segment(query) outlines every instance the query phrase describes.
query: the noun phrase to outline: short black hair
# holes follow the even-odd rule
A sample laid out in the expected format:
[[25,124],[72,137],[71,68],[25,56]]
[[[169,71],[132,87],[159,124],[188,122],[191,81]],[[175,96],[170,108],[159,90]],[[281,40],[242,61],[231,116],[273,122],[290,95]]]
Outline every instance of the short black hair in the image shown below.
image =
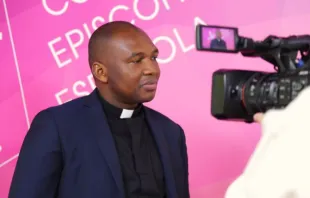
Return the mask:
[[140,30],[139,28],[129,22],[125,21],[114,21],[105,24],[96,29],[93,33],[89,40],[88,47],[88,56],[89,66],[91,67],[94,62],[98,61],[98,52],[100,52],[106,48],[108,48],[108,41],[113,38],[111,37],[114,35],[127,29],[131,29]]

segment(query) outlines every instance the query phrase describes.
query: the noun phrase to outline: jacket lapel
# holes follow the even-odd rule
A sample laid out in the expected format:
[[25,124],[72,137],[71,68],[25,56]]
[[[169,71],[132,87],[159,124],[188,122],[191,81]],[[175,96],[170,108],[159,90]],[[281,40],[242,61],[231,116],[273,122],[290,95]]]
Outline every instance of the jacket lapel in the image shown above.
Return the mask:
[[179,197],[177,195],[173,170],[172,168],[170,155],[167,142],[165,137],[164,135],[165,131],[162,127],[163,123],[161,122],[160,118],[157,113],[156,113],[152,110],[146,107],[145,108],[145,112],[147,120],[148,123],[150,127],[158,149],[160,154],[161,159],[164,171],[165,180],[166,182],[167,192],[168,198],[175,198]]
[[100,149],[112,173],[114,179],[120,191],[121,191],[122,197],[125,197],[120,164],[114,140],[107,122],[107,119],[100,102],[97,94],[95,89],[90,95],[85,98],[85,108],[87,109],[85,115],[85,121],[88,122],[89,132],[90,134],[94,135],[94,138]]

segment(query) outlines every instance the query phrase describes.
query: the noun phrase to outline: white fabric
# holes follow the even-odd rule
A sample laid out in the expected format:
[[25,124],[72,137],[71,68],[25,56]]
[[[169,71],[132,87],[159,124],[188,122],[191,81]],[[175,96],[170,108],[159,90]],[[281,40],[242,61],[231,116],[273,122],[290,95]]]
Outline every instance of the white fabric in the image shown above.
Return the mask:
[[123,109],[120,117],[122,119],[126,119],[131,118],[134,112],[134,110],[131,110]]
[[266,113],[262,122],[262,136],[244,171],[229,187],[224,198],[310,198],[310,88],[305,88],[299,95],[299,96],[284,109],[280,110],[271,110]]

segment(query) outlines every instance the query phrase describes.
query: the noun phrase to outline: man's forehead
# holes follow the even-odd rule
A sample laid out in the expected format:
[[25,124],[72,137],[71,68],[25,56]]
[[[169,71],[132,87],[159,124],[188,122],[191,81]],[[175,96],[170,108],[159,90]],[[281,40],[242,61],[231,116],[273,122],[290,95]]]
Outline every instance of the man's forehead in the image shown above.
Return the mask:
[[148,53],[155,50],[156,48],[152,41],[146,34],[142,33],[134,33],[125,32],[114,35],[111,41],[112,47],[117,51],[127,53],[133,53],[137,52]]

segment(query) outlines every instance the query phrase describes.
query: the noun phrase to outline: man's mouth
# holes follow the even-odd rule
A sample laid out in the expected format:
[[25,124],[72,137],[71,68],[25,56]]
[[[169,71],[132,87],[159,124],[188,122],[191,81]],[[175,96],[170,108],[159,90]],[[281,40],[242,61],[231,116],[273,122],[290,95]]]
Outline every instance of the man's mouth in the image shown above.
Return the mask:
[[154,91],[157,89],[157,82],[159,81],[155,80],[151,80],[144,82],[141,87],[147,91],[151,91],[149,92]]

